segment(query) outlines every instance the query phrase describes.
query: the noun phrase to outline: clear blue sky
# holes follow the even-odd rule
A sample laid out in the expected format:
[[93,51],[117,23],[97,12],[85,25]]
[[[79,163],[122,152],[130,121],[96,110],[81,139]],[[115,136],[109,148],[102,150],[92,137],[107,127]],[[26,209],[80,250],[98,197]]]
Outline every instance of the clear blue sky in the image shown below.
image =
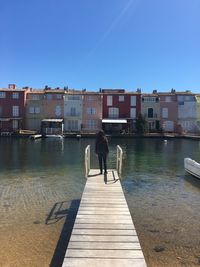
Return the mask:
[[0,0],[0,87],[7,87],[7,83],[15,83],[20,87],[28,85],[34,88],[43,88],[46,84],[52,87],[67,86],[78,89],[97,90],[101,88],[124,88],[128,90],[134,90],[141,87],[143,92],[150,92],[154,89],[161,91],[168,91],[174,87],[177,91],[188,90],[200,93],[200,0]]

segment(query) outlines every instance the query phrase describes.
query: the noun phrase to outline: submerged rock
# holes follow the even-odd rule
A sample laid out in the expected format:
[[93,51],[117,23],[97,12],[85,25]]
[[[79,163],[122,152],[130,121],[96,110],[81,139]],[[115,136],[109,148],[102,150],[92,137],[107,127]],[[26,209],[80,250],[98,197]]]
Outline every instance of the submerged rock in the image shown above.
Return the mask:
[[154,247],[154,250],[157,252],[161,252],[165,250],[165,246],[161,245],[158,245]]
[[41,222],[37,220],[32,223],[36,224],[40,224]]

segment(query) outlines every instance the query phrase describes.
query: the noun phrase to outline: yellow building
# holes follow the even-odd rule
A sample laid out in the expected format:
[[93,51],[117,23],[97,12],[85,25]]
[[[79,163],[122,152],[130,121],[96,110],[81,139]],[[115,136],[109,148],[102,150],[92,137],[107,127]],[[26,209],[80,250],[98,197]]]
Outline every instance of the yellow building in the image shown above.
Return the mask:
[[160,105],[159,98],[157,94],[142,94],[141,99],[141,113],[144,117],[147,123],[148,130],[149,132],[153,132],[159,130],[160,128]]

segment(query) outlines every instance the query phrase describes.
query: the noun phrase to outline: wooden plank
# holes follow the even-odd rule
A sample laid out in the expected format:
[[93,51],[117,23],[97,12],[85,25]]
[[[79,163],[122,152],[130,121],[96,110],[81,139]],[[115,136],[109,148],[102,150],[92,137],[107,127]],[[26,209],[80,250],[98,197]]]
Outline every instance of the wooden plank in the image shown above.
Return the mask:
[[116,250],[106,249],[108,250],[102,249],[72,249],[68,248],[67,250],[66,257],[71,257],[76,258],[74,257],[81,258],[107,258],[128,259],[132,258],[139,259],[143,258],[143,254],[141,250],[136,249],[132,250],[124,250],[118,249],[120,250]]
[[125,229],[121,230],[117,229],[118,230],[114,229],[96,229],[73,229],[73,230],[72,234],[77,235],[99,235],[103,236],[106,235],[112,235],[116,236],[121,235],[125,236],[128,235],[136,235],[136,231],[132,229],[130,230]]
[[140,249],[140,245],[139,242],[88,242],[79,241],[75,242],[70,242],[68,248],[79,249],[94,249],[95,246],[95,249],[106,249],[121,250],[125,250],[130,249],[128,250]]
[[85,223],[78,224],[80,223],[75,223],[74,225],[74,229],[88,229],[86,228],[95,229],[120,229],[118,230],[123,229],[135,229],[133,224],[132,223],[130,224],[121,224],[117,223],[119,224],[106,223],[102,224],[103,223],[91,224],[86,223],[84,224]]
[[62,267],[88,267],[93,266],[102,267],[109,267],[113,266],[118,267],[146,267],[144,256],[137,235],[123,192],[116,170],[109,170],[106,180],[104,175],[100,175],[98,170],[91,170],[84,190],[78,212],[63,263]]
[[111,242],[109,241],[116,242],[138,242],[138,238],[135,234],[135,236],[113,236],[109,235],[105,236],[91,235],[71,235],[71,237],[70,241],[81,241],[96,242]]
[[69,259],[65,260],[62,266],[63,267],[114,267],[146,267],[146,263],[145,263],[144,259],[106,259],[79,258],[67,258]]

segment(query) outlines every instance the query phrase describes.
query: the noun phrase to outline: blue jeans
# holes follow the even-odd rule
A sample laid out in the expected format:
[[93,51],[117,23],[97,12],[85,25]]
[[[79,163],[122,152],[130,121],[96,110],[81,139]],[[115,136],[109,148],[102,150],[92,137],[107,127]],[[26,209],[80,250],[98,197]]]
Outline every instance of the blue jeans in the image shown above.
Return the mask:
[[104,171],[107,172],[107,153],[98,153],[99,166],[101,174],[103,171],[103,164],[104,166]]

